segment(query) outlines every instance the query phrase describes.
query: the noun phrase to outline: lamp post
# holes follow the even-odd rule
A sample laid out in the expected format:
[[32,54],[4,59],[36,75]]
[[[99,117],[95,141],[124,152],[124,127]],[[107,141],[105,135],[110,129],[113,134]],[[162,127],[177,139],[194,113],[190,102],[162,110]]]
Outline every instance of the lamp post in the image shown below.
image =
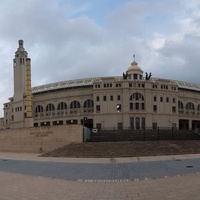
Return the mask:
[[85,124],[86,119],[87,121],[87,117],[83,117],[83,144],[85,141],[85,130],[84,132],[85,128],[84,130]]

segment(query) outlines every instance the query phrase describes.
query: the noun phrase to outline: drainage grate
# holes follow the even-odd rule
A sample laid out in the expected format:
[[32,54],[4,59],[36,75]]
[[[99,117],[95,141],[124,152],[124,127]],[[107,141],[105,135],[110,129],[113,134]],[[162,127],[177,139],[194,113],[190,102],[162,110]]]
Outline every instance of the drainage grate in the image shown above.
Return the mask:
[[195,166],[186,166],[186,168],[193,168]]

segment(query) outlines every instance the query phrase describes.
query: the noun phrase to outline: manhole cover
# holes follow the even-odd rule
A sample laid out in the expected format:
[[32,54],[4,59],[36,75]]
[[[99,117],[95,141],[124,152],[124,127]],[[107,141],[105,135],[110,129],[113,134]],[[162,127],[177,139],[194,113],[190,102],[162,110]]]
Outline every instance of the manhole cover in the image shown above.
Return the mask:
[[193,168],[193,166],[185,166],[188,168]]

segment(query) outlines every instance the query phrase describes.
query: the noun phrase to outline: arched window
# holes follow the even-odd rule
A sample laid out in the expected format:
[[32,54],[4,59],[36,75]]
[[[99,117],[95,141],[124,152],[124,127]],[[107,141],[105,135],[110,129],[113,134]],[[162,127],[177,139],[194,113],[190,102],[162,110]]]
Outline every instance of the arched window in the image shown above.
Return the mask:
[[71,109],[81,108],[80,107],[80,103],[77,101],[73,101],[72,103],[71,101],[70,108]]
[[200,114],[200,103],[197,107],[197,114]]
[[144,98],[142,94],[138,93],[134,93],[130,96],[130,100],[144,100]]
[[43,112],[43,107],[41,105],[37,105],[35,109],[35,113],[39,113]]
[[180,101],[178,101],[178,111],[179,113],[183,113],[184,111],[184,107],[182,102]]
[[183,109],[183,103],[180,101],[178,101],[178,107],[179,109]]
[[145,106],[144,97],[142,94],[138,93],[133,93],[130,97],[130,110],[139,110],[137,111],[141,110],[145,110]]
[[67,104],[64,102],[60,102],[58,105],[57,110],[66,110],[67,108]]
[[89,99],[85,101],[84,104],[84,112],[93,112],[94,106],[94,104],[93,100]]
[[89,108],[94,107],[94,103],[93,100],[89,99],[85,101],[84,104],[84,108]]
[[46,107],[46,111],[50,112],[48,111],[54,111],[55,110],[55,106],[54,105],[50,103],[50,105],[49,103]]
[[186,105],[186,110],[195,110],[195,107],[193,103],[192,102],[188,102]]
[[72,103],[71,101],[70,108],[70,113],[77,113],[80,108],[80,103],[77,101],[73,101]]

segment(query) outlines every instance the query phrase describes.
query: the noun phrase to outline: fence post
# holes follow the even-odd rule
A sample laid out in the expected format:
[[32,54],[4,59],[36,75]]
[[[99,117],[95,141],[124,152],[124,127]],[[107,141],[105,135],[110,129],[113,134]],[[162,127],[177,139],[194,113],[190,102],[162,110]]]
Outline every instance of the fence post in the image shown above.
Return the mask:
[[116,141],[116,131],[114,126],[114,141]]
[[157,133],[157,140],[159,140],[159,127],[156,129],[158,130]]

